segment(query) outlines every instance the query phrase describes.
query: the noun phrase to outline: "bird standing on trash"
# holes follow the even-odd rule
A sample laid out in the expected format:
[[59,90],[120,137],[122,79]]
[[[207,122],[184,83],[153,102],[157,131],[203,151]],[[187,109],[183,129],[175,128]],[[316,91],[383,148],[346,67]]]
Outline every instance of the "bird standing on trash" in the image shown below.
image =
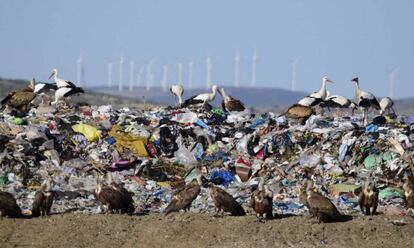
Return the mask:
[[175,212],[182,210],[186,211],[190,209],[192,202],[196,199],[199,194],[201,189],[201,185],[203,184],[202,180],[202,176],[201,175],[194,179],[186,186],[182,189],[177,192],[176,192],[171,201],[164,211],[164,214],[167,215],[170,213]]
[[376,98],[372,93],[363,91],[360,88],[359,83],[359,79],[357,76],[350,81],[355,83],[355,91],[356,103],[361,109],[363,113],[363,119],[362,121],[364,126],[366,126],[368,117],[367,114],[368,108],[374,108],[380,110],[380,106]]
[[320,90],[311,94],[308,96],[300,100],[298,103],[299,104],[303,106],[315,106],[323,102],[326,98],[328,94],[327,93],[327,84],[328,82],[333,83],[335,83],[326,76],[325,75],[322,79],[322,84]]
[[16,201],[12,194],[11,194],[7,192],[1,192],[0,190],[0,216],[2,217],[7,216],[13,218],[18,218],[23,217],[22,211],[20,207],[18,206]]
[[326,100],[321,103],[321,107],[326,108],[333,108],[342,109],[347,108],[351,109],[353,115],[356,108],[356,104],[350,100],[342,96],[338,95],[327,96]]
[[392,99],[389,97],[386,97],[382,98],[379,104],[381,109],[380,114],[385,114],[386,112],[390,113],[392,111],[393,114],[395,114],[395,111],[393,107],[394,103]]
[[301,125],[304,125],[311,115],[315,114],[314,110],[310,107],[308,106],[304,106],[299,104],[295,104],[288,108],[288,109],[286,112],[280,115],[281,116],[285,115],[286,117],[291,119],[298,120]]
[[212,88],[212,93],[203,93],[192,97],[186,100],[183,104],[184,107],[187,107],[193,105],[197,105],[202,104],[203,106],[206,110],[210,110],[211,108],[211,104],[210,106],[209,102],[214,101],[215,98],[217,93],[218,87],[217,85],[213,85]]
[[334,204],[327,198],[318,192],[313,191],[313,185],[311,181],[306,181],[306,190],[301,190],[299,197],[300,200],[309,210],[311,217],[316,217],[319,222],[332,222],[340,220],[341,216],[340,212],[339,212]]
[[184,93],[184,88],[183,86],[178,84],[175,84],[170,87],[170,92],[175,96],[178,98],[178,106],[181,106],[183,103],[182,96]]
[[[375,215],[378,204],[378,200],[379,192],[377,188],[375,187],[374,183],[370,181],[371,182],[366,182],[359,195],[359,205],[363,214],[368,215]],[[372,207],[372,211],[371,213],[371,209]]]
[[70,84],[72,85],[65,87],[61,87],[56,90],[55,95],[55,101],[50,104],[55,104],[61,100],[75,94],[80,93],[85,93],[83,89],[81,87],[77,87],[77,86],[71,83]]
[[251,206],[256,213],[258,218],[271,219],[273,218],[273,192],[269,189],[267,185],[264,185],[264,180],[265,179],[261,178],[260,179],[258,187],[253,193],[251,197]]
[[107,178],[105,184],[102,183],[99,177],[98,178],[97,187],[94,192],[96,199],[102,203],[107,209],[107,213],[116,212],[132,214],[135,210],[132,197],[130,193],[124,188],[120,185],[117,185],[112,182],[112,178],[111,173],[107,173]]
[[246,214],[242,206],[228,193],[224,190],[220,188],[215,186],[211,183],[210,184],[210,194],[216,208],[216,214],[222,213],[221,216],[223,216],[224,212],[228,212],[233,216],[242,216],[246,215]]
[[223,99],[222,102],[222,109],[228,112],[235,111],[243,111],[245,110],[245,106],[244,105],[241,101],[234,98],[229,95],[227,95],[224,89],[224,88],[221,87],[219,90],[219,94],[221,95]]
[[2,106],[0,110],[2,110],[7,106],[25,113],[29,111],[29,107],[31,102],[33,101],[36,96],[34,92],[35,84],[35,79],[33,78],[30,82],[29,86],[26,88],[17,90],[10,93],[0,102]]
[[32,206],[32,216],[35,217],[41,216],[50,215],[51,209],[55,195],[55,193],[52,189],[51,181],[52,180],[48,179],[42,183],[40,190],[36,192]]

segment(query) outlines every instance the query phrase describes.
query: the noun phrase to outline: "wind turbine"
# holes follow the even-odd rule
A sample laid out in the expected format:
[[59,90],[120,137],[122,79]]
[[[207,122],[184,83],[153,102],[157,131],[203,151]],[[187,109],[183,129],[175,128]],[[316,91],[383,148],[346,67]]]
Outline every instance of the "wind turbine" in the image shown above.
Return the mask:
[[395,77],[399,69],[398,67],[391,70],[388,70],[389,76],[389,96],[390,98],[394,98],[395,92]]
[[123,91],[122,79],[123,79],[122,77],[123,71],[123,67],[124,59],[123,61],[123,56],[122,53],[119,61],[119,78],[118,87],[118,91],[121,92]]
[[206,87],[207,89],[211,88],[212,72],[212,62],[210,57],[208,56],[206,60],[206,68],[207,66],[206,71],[207,71],[206,78]]
[[291,60],[292,70],[292,74],[291,89],[292,91],[296,91],[297,81],[297,65],[299,61],[299,59],[297,58]]
[[136,76],[137,76],[136,86],[139,87],[141,84],[142,80],[142,76],[144,72],[145,66],[146,65],[142,65],[140,68],[140,69]]
[[77,82],[81,87],[83,80],[82,76],[83,72],[83,59],[82,52],[77,60]]
[[129,83],[129,91],[133,91],[134,83],[134,75],[135,63],[132,59],[132,61],[130,61],[130,68]]
[[236,55],[234,59],[235,63],[234,85],[237,89],[240,85],[240,55],[238,51],[237,50]]
[[258,55],[257,49],[254,49],[254,52],[252,58],[252,73],[251,86],[254,87],[256,86],[256,67],[257,63]]
[[107,87],[110,88],[111,88],[112,84],[112,69],[113,63],[112,62],[108,63],[108,68],[107,66],[108,72],[107,77],[108,75],[107,83]]
[[163,65],[163,76],[161,84],[162,82],[162,88],[164,92],[166,92],[168,87],[167,83],[168,81],[168,65]]
[[178,63],[178,83],[181,84],[182,84],[183,80],[183,65],[180,61],[180,63]]
[[151,60],[147,65],[146,70],[146,89],[147,91],[150,90],[151,86],[151,83],[154,76],[152,73],[152,65],[154,61],[155,60]]
[[189,64],[188,67],[189,65],[188,78],[188,83],[189,89],[192,89],[193,87],[193,70],[194,64],[193,60],[190,60]]

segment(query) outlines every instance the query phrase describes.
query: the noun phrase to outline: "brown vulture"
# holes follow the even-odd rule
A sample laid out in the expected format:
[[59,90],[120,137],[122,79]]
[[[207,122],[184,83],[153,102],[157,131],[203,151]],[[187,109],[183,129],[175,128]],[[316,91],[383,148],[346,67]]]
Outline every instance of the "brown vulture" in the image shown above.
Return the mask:
[[41,216],[50,215],[51,209],[55,195],[55,193],[52,189],[50,178],[41,185],[40,191],[39,189],[35,194],[34,200],[32,206],[32,216],[35,217]]
[[[363,214],[367,215],[375,215],[378,204],[379,191],[378,190],[375,186],[373,182],[367,182],[362,189],[359,195],[359,205]],[[371,209],[372,207],[372,211],[371,213]]]
[[107,208],[107,212],[111,213],[112,212],[119,212],[123,214],[125,213],[130,214],[134,213],[135,209],[132,197],[129,191],[128,191],[123,187],[112,182],[111,173],[108,173],[106,182],[102,183],[98,177],[98,184],[95,190],[95,198],[99,201]]
[[283,115],[284,115],[288,118],[296,120],[302,125],[304,125],[309,118],[309,117],[315,113],[313,109],[312,108],[308,106],[304,106],[299,104],[295,104],[288,108],[288,109]]
[[213,200],[214,204],[216,208],[217,214],[221,211],[223,217],[224,213],[224,212],[228,212],[233,216],[242,216],[246,215],[246,214],[242,206],[228,193],[224,190],[215,186],[211,184],[211,190],[210,194]]
[[0,102],[2,106],[1,109],[2,110],[7,106],[20,111],[23,112],[28,112],[30,108],[29,107],[30,103],[35,99],[36,95],[34,92],[35,83],[35,79],[33,78],[30,82],[30,83],[29,87],[22,89],[17,90],[10,93]]
[[414,209],[414,186],[412,182],[408,180],[403,185],[405,200],[407,208],[408,207]]
[[229,95],[227,95],[224,89],[225,88],[220,88],[219,92],[222,97],[223,97],[222,106],[223,110],[228,111],[226,112],[235,111],[243,111],[245,110],[245,106],[244,105],[241,101],[234,98]]
[[260,178],[260,181],[257,189],[252,193],[251,200],[251,206],[256,213],[258,218],[271,219],[273,218],[273,192],[269,189],[267,185],[264,185],[264,181],[263,178]]
[[299,197],[300,200],[309,210],[311,217],[316,217],[319,222],[332,222],[341,220],[341,215],[339,211],[338,211],[336,207],[329,199],[318,192],[313,191],[313,187],[312,183],[308,180],[306,190],[301,190]]
[[190,209],[192,202],[196,199],[200,192],[202,183],[202,176],[200,176],[196,178],[198,179],[193,179],[190,183],[183,188],[177,192],[176,192],[171,201],[164,211],[164,214],[167,215],[170,213],[175,212],[182,210],[186,211]]
[[1,192],[0,190],[0,215],[1,217],[6,216],[13,218],[18,218],[23,217],[22,211],[20,207],[18,206],[16,201],[12,194],[11,194],[7,192]]

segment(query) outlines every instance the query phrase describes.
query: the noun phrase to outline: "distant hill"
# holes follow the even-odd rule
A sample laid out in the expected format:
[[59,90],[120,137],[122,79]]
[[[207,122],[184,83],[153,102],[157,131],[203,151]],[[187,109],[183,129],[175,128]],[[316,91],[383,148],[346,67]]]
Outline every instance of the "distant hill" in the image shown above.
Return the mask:
[[[254,88],[242,87],[238,88],[225,86],[226,94],[229,94],[235,98],[242,100],[247,106],[256,108],[286,106],[291,105],[308,94],[301,92],[295,92],[278,88]],[[93,88],[93,90],[108,94],[112,94],[124,96],[137,99],[144,99],[147,101],[162,104],[174,104],[175,100],[169,90],[163,92],[162,88],[151,88],[149,91],[144,88],[137,88],[132,91],[125,90],[121,93],[115,88]],[[185,89],[184,96],[184,100],[192,96],[202,93],[211,92],[211,90],[203,89],[193,89],[191,90]],[[215,105],[219,105],[222,99],[220,95],[218,95],[214,103]]]

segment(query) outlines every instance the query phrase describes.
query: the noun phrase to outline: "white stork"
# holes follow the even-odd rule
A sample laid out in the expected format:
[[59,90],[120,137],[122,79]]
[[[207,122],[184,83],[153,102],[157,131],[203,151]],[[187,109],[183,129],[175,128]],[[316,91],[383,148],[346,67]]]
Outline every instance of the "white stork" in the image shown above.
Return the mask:
[[304,98],[299,101],[298,104],[305,106],[315,106],[319,104],[325,100],[328,94],[327,93],[327,84],[328,82],[333,83],[335,83],[326,76],[325,75],[322,79],[322,84],[320,90],[317,92],[315,92]]
[[387,110],[389,114],[392,111],[395,115],[395,111],[393,107],[394,103],[392,99],[389,97],[385,97],[383,98],[382,98],[379,104],[381,109],[380,114],[384,114]]
[[74,85],[71,87],[62,87],[55,91],[55,101],[50,104],[55,104],[64,98],[65,98],[78,93],[85,93],[83,89]]
[[338,95],[330,95],[332,96],[328,96],[325,101],[321,103],[321,105],[322,107],[333,108],[341,109],[346,108],[350,108],[352,112],[352,116],[354,113],[355,108],[356,110],[356,104],[350,100],[342,96]]
[[192,97],[186,100],[183,105],[184,107],[188,107],[188,106],[201,104],[205,107],[207,108],[211,108],[211,105],[210,107],[209,102],[214,101],[215,98],[217,93],[218,87],[217,85],[213,85],[212,88],[212,93],[203,93]]
[[183,86],[178,84],[175,84],[170,87],[170,91],[173,95],[177,97],[178,99],[179,106],[183,105],[182,96],[184,92],[184,88]]
[[357,77],[353,79],[352,78],[351,82],[354,82],[356,91],[355,92],[356,100],[356,104],[362,109],[363,115],[363,125],[367,125],[367,112],[368,108],[374,108],[379,110],[380,106],[376,98],[372,93],[363,91],[360,89],[359,82],[359,78]]
[[234,98],[229,95],[227,95],[224,89],[225,88],[220,87],[219,92],[222,97],[223,97],[222,106],[223,110],[228,111],[226,112],[235,111],[244,111],[245,109],[245,107],[243,103],[239,100]]
[[50,80],[53,76],[53,78],[58,88],[65,87],[73,87],[75,86],[72,82],[62,79],[58,77],[58,73],[59,73],[57,69],[53,69],[52,72],[52,73],[49,78]]

